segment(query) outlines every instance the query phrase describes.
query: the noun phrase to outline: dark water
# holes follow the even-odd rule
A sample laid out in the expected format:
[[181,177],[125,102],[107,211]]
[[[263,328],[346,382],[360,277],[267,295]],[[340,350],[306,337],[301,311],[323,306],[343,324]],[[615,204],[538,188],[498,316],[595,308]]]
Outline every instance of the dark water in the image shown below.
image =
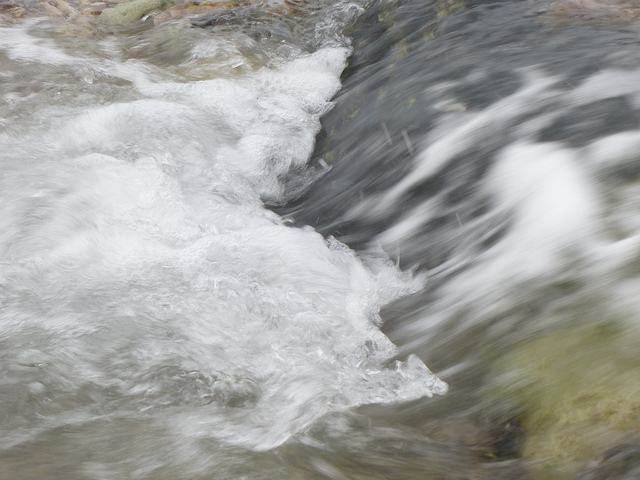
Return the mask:
[[[129,25],[81,22],[76,18],[38,19],[37,4],[2,4],[2,14],[16,16],[16,5],[34,14],[4,22],[0,30],[2,68],[0,212],[0,346],[0,479],[481,479],[570,478],[590,467],[584,478],[632,478],[640,418],[639,343],[640,175],[640,35],[632,21],[619,22],[620,10],[635,15],[631,5],[606,6],[501,2],[407,2],[335,2],[239,5],[154,26],[156,10]],[[599,467],[596,463],[606,450],[618,446]]]

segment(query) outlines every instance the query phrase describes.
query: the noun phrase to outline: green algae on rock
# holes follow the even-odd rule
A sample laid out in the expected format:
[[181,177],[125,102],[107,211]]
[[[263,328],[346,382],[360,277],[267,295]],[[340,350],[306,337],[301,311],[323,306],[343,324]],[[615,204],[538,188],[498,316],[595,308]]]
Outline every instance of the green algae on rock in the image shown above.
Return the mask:
[[497,378],[499,394],[509,396],[521,406],[523,426],[526,437],[523,452],[523,459],[532,461],[543,479],[567,478],[601,455],[606,449],[625,441],[640,429],[640,357],[637,353],[638,338],[609,323],[566,328],[539,336],[514,348],[501,364]]
[[154,11],[164,10],[178,3],[180,0],[135,0],[133,1],[120,4],[115,7],[103,10],[99,17],[102,22],[116,26],[130,26],[135,24],[139,21],[146,15]]
[[236,1],[209,1],[207,2],[181,3],[169,8],[154,18],[154,25],[159,25],[168,21],[177,19],[188,16],[193,16],[215,12],[215,11],[225,9],[235,8],[240,6],[240,2]]

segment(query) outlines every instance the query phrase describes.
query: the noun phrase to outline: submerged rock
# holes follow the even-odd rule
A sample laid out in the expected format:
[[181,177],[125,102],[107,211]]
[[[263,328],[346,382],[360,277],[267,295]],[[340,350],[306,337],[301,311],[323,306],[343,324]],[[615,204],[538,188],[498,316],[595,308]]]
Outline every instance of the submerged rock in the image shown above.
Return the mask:
[[42,0],[0,0],[0,17],[7,19],[19,19],[45,15],[54,18],[75,19],[81,14],[78,10],[77,3],[70,3],[65,0],[50,0],[46,1]]
[[640,4],[633,0],[556,0],[549,3],[538,12],[545,23],[555,27],[559,27],[571,25],[585,25],[603,28],[612,28],[636,24],[640,23]]
[[523,429],[526,434],[522,457],[533,462],[539,467],[540,479],[565,479],[574,474],[608,448],[625,441],[631,433],[640,430],[640,375],[640,359],[637,355],[637,339],[612,324],[601,324],[568,328],[542,335],[515,348],[502,364],[502,374],[497,377],[499,396],[506,395],[516,401],[522,408]]
[[476,458],[482,461],[502,461],[518,458],[522,447],[523,433],[521,426],[517,420],[502,421],[498,419],[479,421],[475,418],[465,417],[458,418],[442,418],[428,422],[421,430],[432,440],[453,447],[463,447]]
[[28,6],[21,2],[8,0],[0,1],[0,20],[4,20],[6,24],[10,19],[14,19],[23,17],[28,11]]
[[601,461],[595,466],[588,469],[576,477],[576,480],[634,480],[640,478],[640,440],[635,441],[617,446],[607,451]]
[[325,418],[299,438],[300,442],[283,446],[278,453],[287,457],[287,462],[306,472],[294,478],[326,478],[360,480],[533,480],[522,459],[511,456],[495,456],[490,453],[499,453],[494,448],[500,441],[501,435],[497,432],[506,426],[496,422],[498,418],[459,416],[432,418],[423,423],[419,415],[413,418],[410,425],[404,424],[383,408],[374,406],[359,410],[356,416],[348,415],[340,421],[336,416]]
[[79,8],[80,13],[84,15],[96,16],[101,14],[103,10],[107,7],[107,3],[99,1],[97,2],[93,2],[83,3]]
[[27,19],[34,18],[48,17],[51,21],[49,25],[55,27],[50,31],[57,36],[93,36],[98,32],[95,27],[94,16],[99,14],[108,4],[104,2],[53,0],[12,0],[4,1],[0,0],[0,24],[16,24]]

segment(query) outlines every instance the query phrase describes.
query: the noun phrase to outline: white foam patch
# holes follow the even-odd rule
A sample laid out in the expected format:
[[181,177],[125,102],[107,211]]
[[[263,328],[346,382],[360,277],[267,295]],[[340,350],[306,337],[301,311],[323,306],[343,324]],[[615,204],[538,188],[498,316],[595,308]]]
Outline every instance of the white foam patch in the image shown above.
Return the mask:
[[594,142],[585,149],[585,158],[591,165],[594,170],[594,174],[606,173],[611,170],[622,167],[633,167],[640,156],[640,130],[631,130],[608,136]]
[[544,77],[532,70],[525,70],[520,73],[525,82],[525,86],[511,95],[496,102],[481,112],[466,114],[463,121],[456,120],[453,124],[446,123],[432,133],[427,147],[416,156],[416,164],[414,170],[396,185],[384,194],[379,203],[385,206],[392,206],[402,194],[425,179],[434,176],[450,161],[456,156],[466,151],[475,144],[482,142],[485,137],[510,124],[515,117],[519,116],[526,107],[535,101],[539,102],[548,95],[547,90],[557,79],[550,77]]
[[214,80],[185,84],[155,81],[136,64],[122,69],[145,99],[89,108],[69,104],[47,128],[32,125],[24,131],[31,142],[9,136],[2,155],[5,171],[0,180],[0,291],[5,302],[0,313],[3,364],[9,365],[5,383],[32,384],[33,403],[18,406],[0,444],[7,446],[69,422],[140,414],[168,427],[181,440],[206,437],[261,450],[277,446],[325,413],[367,403],[404,401],[447,391],[446,386],[415,357],[389,367],[397,348],[379,331],[381,305],[420,288],[423,283],[379,258],[365,264],[345,246],[309,229],[288,229],[277,215],[264,209],[260,197],[281,195],[278,176],[308,160],[321,114],[330,108],[348,52],[334,47],[298,58],[275,70],[261,70],[236,82]]
[[577,162],[575,151],[565,149],[555,144],[521,144],[508,147],[500,154],[498,162],[490,174],[487,190],[493,192],[500,208],[510,215],[510,225],[501,240],[479,256],[473,266],[461,273],[445,287],[444,301],[458,308],[473,308],[474,314],[465,323],[480,321],[485,314],[490,318],[499,311],[507,310],[522,301],[518,294],[529,285],[531,289],[562,277],[573,262],[585,259],[594,254],[599,245],[601,204],[593,184]]
[[556,257],[565,254],[575,247],[583,248],[595,236],[601,206],[593,185],[586,174],[577,164],[574,152],[560,148],[553,144],[538,145],[515,145],[507,148],[501,155],[490,179],[489,188],[496,192],[500,207],[512,211],[514,223],[512,228],[498,248],[503,249],[502,260],[510,265],[504,274],[514,279],[521,275],[525,278],[548,274],[561,264]]
[[[578,105],[621,95],[635,97],[637,89],[636,72],[601,72],[571,92],[556,90],[557,79],[532,73],[523,76],[525,84],[519,91],[479,112],[459,115],[430,134],[429,146],[416,156],[417,166],[405,179],[376,199],[377,206],[368,205],[369,217],[398,207],[395,203],[426,178],[435,178],[447,163],[469,148],[470,142],[479,142],[500,128],[511,128],[513,142],[502,149],[486,177],[478,181],[473,199],[490,198],[491,208],[485,215],[462,222],[458,233],[453,227],[446,234],[458,235],[459,245],[449,258],[431,272],[435,275],[457,273],[437,291],[436,300],[425,309],[424,318],[402,327],[410,348],[439,342],[433,335],[438,326],[455,324],[458,332],[487,321],[496,337],[508,338],[506,331],[528,316],[527,301],[544,313],[547,304],[544,295],[556,295],[555,286],[567,285],[582,286],[582,296],[596,298],[601,294],[598,284],[613,295],[612,278],[625,270],[624,265],[637,257],[638,241],[633,239],[619,240],[611,238],[611,224],[616,224],[618,231],[634,237],[640,229],[632,199],[637,198],[638,189],[633,187],[625,197],[623,189],[606,184],[618,171],[633,167],[637,160],[638,131],[625,132],[603,138],[582,149],[573,149],[559,143],[536,143],[533,139],[557,117]],[[417,235],[429,220],[456,210],[446,204],[445,194],[433,196],[414,206],[391,228],[377,237],[385,247],[393,249],[396,243],[410,249],[425,236]],[[549,302],[548,322],[554,322],[553,309],[560,310],[576,298],[567,296],[567,301]],[[550,107],[516,126],[514,120],[542,104]],[[497,239],[480,248],[477,231],[496,235]],[[618,204],[611,213],[611,202]],[[541,326],[546,320],[535,318]],[[612,301],[610,311],[616,310]]]
[[638,82],[640,82],[640,71],[635,71],[606,69],[601,71],[597,74],[592,76],[577,88],[570,93],[569,98],[578,104],[587,104],[599,100],[621,96],[630,95],[635,101],[636,106],[640,108],[640,93],[638,90]]
[[0,26],[0,50],[4,50],[11,59],[55,65],[62,65],[76,63],[80,60],[62,52],[57,49],[51,40],[36,38],[28,34],[27,30],[34,24],[38,22],[38,20],[25,21],[21,26],[12,26],[10,27]]

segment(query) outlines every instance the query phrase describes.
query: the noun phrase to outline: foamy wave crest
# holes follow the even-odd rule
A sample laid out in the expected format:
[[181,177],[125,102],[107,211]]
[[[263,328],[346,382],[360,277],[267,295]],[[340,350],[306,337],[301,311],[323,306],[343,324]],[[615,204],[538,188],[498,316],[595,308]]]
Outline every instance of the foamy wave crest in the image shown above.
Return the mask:
[[[330,108],[347,55],[345,48],[328,48],[285,62],[276,69],[263,69],[235,81],[216,79],[187,84],[167,80],[139,62],[129,62],[117,71],[133,99],[105,105],[87,105],[86,99],[62,106],[50,105],[44,126],[25,118],[24,131],[31,144],[9,134],[3,137],[3,175],[0,181],[0,272],[3,388],[12,419],[1,429],[5,448],[59,426],[128,417],[162,426],[179,440],[209,438],[260,450],[277,446],[324,414],[367,403],[404,401],[447,391],[445,386],[416,356],[392,364],[397,349],[379,329],[381,305],[420,288],[423,282],[382,259],[363,261],[347,247],[308,228],[293,229],[262,205],[265,198],[276,200],[285,193],[279,178],[293,166],[303,166],[311,153],[321,114]],[[81,67],[103,69],[104,62]]]

